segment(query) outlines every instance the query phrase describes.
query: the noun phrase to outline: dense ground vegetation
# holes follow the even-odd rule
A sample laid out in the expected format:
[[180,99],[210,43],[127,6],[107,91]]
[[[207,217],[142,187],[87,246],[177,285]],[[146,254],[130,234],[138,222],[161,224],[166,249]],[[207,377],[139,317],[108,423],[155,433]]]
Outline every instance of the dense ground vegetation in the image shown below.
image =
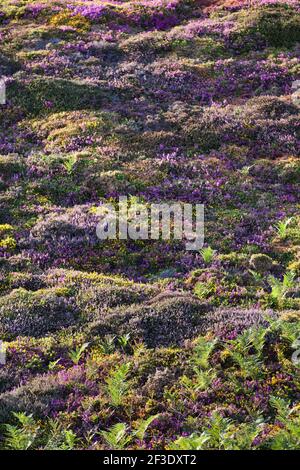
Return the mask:
[[[294,83],[299,77],[300,19],[298,1],[229,1],[157,0],[123,1],[3,0],[0,6],[0,74],[6,80],[7,102],[0,109],[0,337],[6,344],[6,364],[0,365],[0,448],[24,449],[300,449],[300,380],[297,350],[300,346],[300,208],[299,103]],[[176,201],[205,203],[205,246],[201,252],[188,252],[179,241],[100,241],[96,235],[96,209],[100,203],[125,195],[145,201]]]

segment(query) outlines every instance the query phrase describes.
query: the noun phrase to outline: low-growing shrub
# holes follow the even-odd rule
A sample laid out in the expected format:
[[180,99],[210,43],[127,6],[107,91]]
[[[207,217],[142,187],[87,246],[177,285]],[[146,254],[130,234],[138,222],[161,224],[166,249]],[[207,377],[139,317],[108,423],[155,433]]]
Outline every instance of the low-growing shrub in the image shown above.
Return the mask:
[[96,322],[89,327],[89,335],[93,336],[95,335],[116,334],[120,335],[125,333],[130,332],[132,339],[136,339],[142,340],[150,347],[155,347],[159,345],[181,344],[185,339],[195,336],[201,330],[204,319],[204,314],[211,310],[210,306],[193,299],[185,298],[175,297],[168,299],[157,301],[150,305],[134,305],[127,308],[113,309],[104,316],[102,320]]
[[59,291],[59,289],[40,290],[33,292],[20,288],[13,291],[9,294],[0,298],[0,327],[1,335],[6,338],[14,338],[21,335],[42,336],[49,332],[57,330],[63,327],[69,326],[75,323],[78,316],[77,308],[72,297],[68,297],[68,293]]

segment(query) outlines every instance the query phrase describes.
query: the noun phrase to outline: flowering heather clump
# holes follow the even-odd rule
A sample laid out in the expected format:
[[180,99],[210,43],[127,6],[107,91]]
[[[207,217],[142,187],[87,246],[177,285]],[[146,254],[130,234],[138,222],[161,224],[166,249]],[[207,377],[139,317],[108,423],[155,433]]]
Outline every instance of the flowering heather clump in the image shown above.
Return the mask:
[[[0,12],[0,101],[5,90],[5,104],[0,104],[0,345],[5,347],[5,361],[0,348],[0,449],[190,450],[203,449],[300,449],[299,379],[300,309],[300,234],[299,81],[300,13],[298,0],[238,0],[40,1],[2,0]],[[114,205],[120,195],[128,195],[132,201],[201,203],[205,205],[205,244],[200,251],[188,251],[180,240],[101,240],[96,236],[97,208],[108,202]]]
[[13,291],[6,296],[1,297],[0,306],[1,332],[1,336],[5,338],[13,338],[20,335],[40,336],[57,329],[68,326],[76,321],[76,307],[69,295],[69,291],[51,290],[40,290],[33,292],[20,288]]

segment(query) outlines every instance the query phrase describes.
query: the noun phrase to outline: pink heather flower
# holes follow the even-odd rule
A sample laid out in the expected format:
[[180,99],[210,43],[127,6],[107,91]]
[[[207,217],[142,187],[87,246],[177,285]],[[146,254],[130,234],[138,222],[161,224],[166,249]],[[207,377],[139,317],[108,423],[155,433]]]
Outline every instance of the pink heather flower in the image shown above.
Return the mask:
[[53,101],[49,100],[45,100],[44,103],[45,108],[49,109],[53,108],[54,104]]

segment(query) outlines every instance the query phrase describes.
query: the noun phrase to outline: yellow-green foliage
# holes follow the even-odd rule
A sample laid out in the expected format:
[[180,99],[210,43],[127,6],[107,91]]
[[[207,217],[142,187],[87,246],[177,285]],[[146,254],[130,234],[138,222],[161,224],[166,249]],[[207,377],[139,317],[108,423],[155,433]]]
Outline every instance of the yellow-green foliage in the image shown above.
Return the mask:
[[90,22],[84,17],[78,14],[74,16],[71,12],[67,11],[62,11],[55,15],[50,19],[50,24],[55,27],[60,26],[67,26],[73,28],[78,31],[81,32],[85,32],[89,30],[90,28]]
[[294,273],[298,276],[300,276],[300,260],[295,260],[291,262],[288,267],[289,271],[295,272]]
[[92,138],[102,140],[110,139],[117,122],[117,116],[113,113],[102,112],[102,113],[82,111],[83,112],[74,111],[72,112],[52,113],[47,119],[42,121],[38,120],[33,120],[31,123],[33,130],[39,132],[40,135],[45,138],[46,149],[51,150],[59,148],[64,148],[75,138],[79,136],[82,138],[94,137]]
[[8,236],[1,240],[0,241],[0,247],[3,248],[10,250],[14,250],[16,247],[17,246],[16,241],[13,237],[9,236]]
[[265,39],[268,45],[276,47],[285,46],[290,46],[299,40],[300,26],[299,13],[293,8],[291,8],[287,5],[276,4],[278,5],[255,7],[249,10],[243,10],[230,16],[230,19],[237,19],[237,33],[240,37],[240,39],[246,42],[246,38],[251,34],[255,34]]
[[177,54],[180,56],[196,58],[206,60],[204,59],[210,60],[214,57],[222,57],[225,51],[224,46],[220,41],[217,41],[212,38],[195,38],[192,40],[188,40],[184,39],[171,41],[172,49]]
[[9,224],[0,224],[0,237],[9,233],[10,233],[15,229]]
[[134,281],[129,281],[124,278],[120,276],[108,276],[94,272],[90,273],[91,272],[87,273],[79,271],[73,271],[60,269],[52,271],[49,278],[53,278],[54,281],[56,277],[64,277],[64,283],[67,284],[76,285],[77,281],[79,283],[86,281],[93,285],[101,285],[106,284],[110,285],[113,283],[117,285],[134,285]]

